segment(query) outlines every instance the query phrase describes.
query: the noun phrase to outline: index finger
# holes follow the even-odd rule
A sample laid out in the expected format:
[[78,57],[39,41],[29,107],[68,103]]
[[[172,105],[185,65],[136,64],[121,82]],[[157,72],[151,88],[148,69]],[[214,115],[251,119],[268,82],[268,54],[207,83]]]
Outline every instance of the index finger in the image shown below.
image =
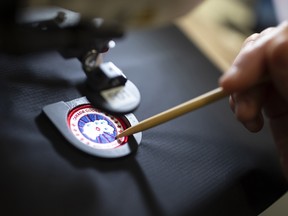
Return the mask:
[[243,46],[232,65],[230,69],[223,75],[219,81],[219,84],[227,91],[233,92],[236,91],[242,91],[250,88],[258,84],[259,81],[263,79],[263,77],[267,76],[267,51],[271,42],[287,28],[288,24],[286,21],[280,25],[274,28],[267,29],[259,34],[258,36],[254,34],[246,40]]

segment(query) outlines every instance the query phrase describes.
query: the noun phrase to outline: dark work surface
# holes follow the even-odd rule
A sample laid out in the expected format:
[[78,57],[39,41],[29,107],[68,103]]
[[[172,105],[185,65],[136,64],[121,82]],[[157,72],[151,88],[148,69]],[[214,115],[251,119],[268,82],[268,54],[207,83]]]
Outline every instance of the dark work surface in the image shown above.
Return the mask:
[[[206,107],[144,132],[142,142],[137,153],[121,159],[107,160],[95,158],[79,151],[67,143],[41,112],[42,107],[54,102],[71,100],[81,96],[75,86],[84,79],[84,74],[81,70],[81,66],[77,60],[65,60],[57,53],[47,53],[16,58],[0,54],[1,139],[0,152],[1,176],[0,215],[55,215],[94,215],[175,215],[179,216],[190,215],[220,216],[231,215],[256,215],[267,207],[286,190],[286,184],[283,180],[275,148],[267,127],[260,134],[250,134],[236,122],[229,108],[227,98]],[[106,55],[105,60],[112,61],[125,72],[128,78],[138,86],[142,96],[141,104],[135,115],[141,120],[194,97],[216,87],[220,73],[193,44],[188,41],[175,26],[168,26],[160,29],[131,33]]]

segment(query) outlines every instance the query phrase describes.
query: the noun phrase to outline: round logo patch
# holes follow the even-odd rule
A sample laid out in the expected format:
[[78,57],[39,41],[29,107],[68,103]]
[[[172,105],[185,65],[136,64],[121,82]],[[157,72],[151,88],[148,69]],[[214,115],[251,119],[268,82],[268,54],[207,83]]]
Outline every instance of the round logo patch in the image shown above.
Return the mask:
[[110,149],[115,148],[127,142],[129,137],[124,137],[116,140],[116,136],[124,130],[126,129],[124,122],[120,119],[94,108],[90,105],[83,105],[73,109],[68,116],[68,124],[73,135],[84,144],[97,149]]

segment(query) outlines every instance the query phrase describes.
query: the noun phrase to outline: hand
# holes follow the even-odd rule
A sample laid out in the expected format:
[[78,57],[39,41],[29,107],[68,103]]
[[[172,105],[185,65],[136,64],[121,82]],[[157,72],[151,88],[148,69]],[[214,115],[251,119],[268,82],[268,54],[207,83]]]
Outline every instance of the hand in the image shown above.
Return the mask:
[[[262,129],[264,123],[263,112],[269,121],[274,140],[276,145],[279,150],[281,160],[284,172],[288,179],[288,22],[284,22],[278,26],[267,29],[258,34],[254,34],[247,38],[243,46],[231,67],[219,80],[219,84],[228,92],[233,92],[230,97],[230,105],[237,119],[250,131],[257,132]],[[268,79],[268,82],[262,84],[263,79]]]

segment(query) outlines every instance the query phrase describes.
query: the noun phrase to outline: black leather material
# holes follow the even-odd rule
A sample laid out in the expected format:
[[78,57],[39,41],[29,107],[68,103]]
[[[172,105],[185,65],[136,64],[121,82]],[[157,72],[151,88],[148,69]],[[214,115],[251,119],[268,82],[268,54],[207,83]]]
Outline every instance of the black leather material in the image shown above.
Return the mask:
[[[203,215],[207,216],[242,215],[255,215],[263,210],[282,194],[287,189],[279,166],[277,154],[267,127],[260,134],[251,134],[236,122],[229,108],[227,98],[196,111],[144,132],[142,142],[137,153],[121,159],[105,160],[86,155],[70,145],[41,112],[43,106],[54,102],[71,100],[81,96],[76,87],[85,77],[78,60],[65,60],[56,52],[18,57],[0,55],[1,139],[0,151],[1,176],[0,180],[1,194],[0,215],[55,215],[106,215]],[[174,26],[168,26],[162,28],[131,33],[106,55],[105,60],[114,62],[140,90],[142,97],[141,105],[134,115],[141,120],[217,87],[217,80],[220,74],[216,67]]]

